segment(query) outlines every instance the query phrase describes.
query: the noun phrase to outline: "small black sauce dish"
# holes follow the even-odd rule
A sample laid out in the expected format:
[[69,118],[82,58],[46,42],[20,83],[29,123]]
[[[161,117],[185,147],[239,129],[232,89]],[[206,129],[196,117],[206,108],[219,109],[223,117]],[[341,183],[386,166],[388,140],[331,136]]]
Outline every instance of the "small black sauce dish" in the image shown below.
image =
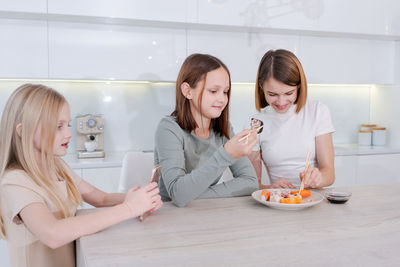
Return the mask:
[[351,192],[339,191],[332,191],[326,193],[325,196],[329,202],[333,203],[334,204],[343,204],[347,202],[350,198],[352,194]]

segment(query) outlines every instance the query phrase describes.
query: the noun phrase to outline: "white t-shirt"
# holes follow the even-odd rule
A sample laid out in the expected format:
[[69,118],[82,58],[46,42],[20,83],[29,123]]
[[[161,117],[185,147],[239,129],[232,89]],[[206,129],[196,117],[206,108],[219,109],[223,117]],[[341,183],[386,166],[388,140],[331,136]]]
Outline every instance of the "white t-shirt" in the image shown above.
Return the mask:
[[307,152],[309,149],[312,154],[310,161],[310,166],[317,166],[315,155],[315,137],[325,134],[331,133],[335,131],[333,127],[329,111],[327,106],[318,101],[308,101],[297,115],[295,112],[297,105],[292,105],[286,113],[282,114],[278,113],[269,105],[259,113],[251,117],[261,120],[264,124],[263,130],[258,136],[259,142],[253,151],[261,150],[261,155],[268,172],[272,184],[281,178],[285,178],[296,186],[300,186],[300,181],[299,174],[304,171]]

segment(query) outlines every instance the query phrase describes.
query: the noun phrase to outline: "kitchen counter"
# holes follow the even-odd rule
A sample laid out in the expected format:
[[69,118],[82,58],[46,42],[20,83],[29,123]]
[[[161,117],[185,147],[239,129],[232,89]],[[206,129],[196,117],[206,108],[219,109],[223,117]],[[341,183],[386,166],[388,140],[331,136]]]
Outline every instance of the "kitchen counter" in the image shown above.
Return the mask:
[[[396,266],[400,261],[398,250],[400,243],[400,211],[398,207],[400,183],[396,184],[341,188],[352,192],[352,198],[345,204],[332,204],[325,200],[314,207],[297,211],[285,211],[272,209],[261,204],[249,197],[194,200],[186,208],[178,208],[169,202],[143,222],[133,219],[114,226],[98,233],[80,238],[77,242],[77,266],[254,266],[294,266],[298,265],[315,266]],[[79,210],[78,215],[93,212],[93,210]]]
[[79,159],[77,158],[77,154],[68,154],[62,158],[69,164],[71,168],[79,169],[77,168],[100,168],[121,167],[122,165],[122,161],[124,156],[126,152],[106,152],[105,154],[105,158],[95,158]]
[[[78,159],[76,154],[67,154],[64,159],[71,167],[76,169],[95,168],[121,167],[123,158],[126,152],[121,151],[119,152],[106,152],[106,157],[104,158],[82,159]],[[392,154],[396,154],[400,153],[400,147],[378,146],[359,146],[356,144],[336,144],[335,147],[335,156],[343,156],[366,155]]]
[[369,155],[390,154],[396,154],[400,153],[400,147],[390,146],[360,146],[357,144],[335,144],[334,149],[335,147],[335,156],[342,156],[363,155]]

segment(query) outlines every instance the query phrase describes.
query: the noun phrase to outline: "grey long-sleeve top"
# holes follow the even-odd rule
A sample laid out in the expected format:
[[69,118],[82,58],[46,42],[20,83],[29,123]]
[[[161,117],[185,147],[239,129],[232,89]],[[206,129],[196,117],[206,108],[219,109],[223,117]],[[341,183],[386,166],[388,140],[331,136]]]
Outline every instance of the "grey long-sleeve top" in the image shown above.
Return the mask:
[[[249,195],[254,191],[258,189],[258,183],[255,171],[247,156],[239,159],[235,159],[228,154],[223,146],[228,140],[211,130],[210,134],[208,139],[202,139],[198,137],[192,132],[185,131],[179,126],[174,117],[165,117],[160,122],[156,131],[155,140],[155,164],[162,164],[161,178],[159,185],[160,191],[163,201],[168,201],[173,200],[174,204],[180,207],[186,206],[191,201],[198,198],[205,198],[228,197]],[[233,174],[234,179],[218,184],[217,183],[228,166]]]

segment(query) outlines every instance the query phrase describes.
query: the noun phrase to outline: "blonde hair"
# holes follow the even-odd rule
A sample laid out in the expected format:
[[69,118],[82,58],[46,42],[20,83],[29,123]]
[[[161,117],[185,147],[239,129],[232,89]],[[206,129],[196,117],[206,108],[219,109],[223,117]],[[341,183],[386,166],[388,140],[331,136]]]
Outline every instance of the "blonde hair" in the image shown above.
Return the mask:
[[264,91],[262,87],[265,81],[266,81],[272,77],[277,80],[289,86],[297,86],[298,88],[297,98],[295,102],[297,104],[296,113],[299,113],[303,106],[305,105],[307,97],[307,82],[303,68],[299,60],[292,52],[282,49],[277,50],[270,50],[265,54],[261,60],[258,70],[255,88],[255,102],[256,108],[259,112],[263,108],[269,105],[266,101]]
[[[3,111],[0,126],[0,182],[7,170],[23,170],[32,180],[36,184],[42,188],[47,194],[56,207],[60,210],[62,218],[71,216],[69,209],[71,205],[79,205],[81,202],[81,196],[69,173],[66,163],[60,158],[53,155],[53,148],[59,115],[63,106],[68,103],[63,96],[56,91],[43,85],[25,84],[16,89],[9,98]],[[57,186],[57,179],[65,180],[66,184],[69,201],[65,202],[62,197]],[[40,130],[40,164],[35,156],[34,143],[34,135],[37,130]],[[0,236],[5,239],[6,237],[0,202]],[[19,124],[21,124],[21,131],[19,134],[16,129]]]

